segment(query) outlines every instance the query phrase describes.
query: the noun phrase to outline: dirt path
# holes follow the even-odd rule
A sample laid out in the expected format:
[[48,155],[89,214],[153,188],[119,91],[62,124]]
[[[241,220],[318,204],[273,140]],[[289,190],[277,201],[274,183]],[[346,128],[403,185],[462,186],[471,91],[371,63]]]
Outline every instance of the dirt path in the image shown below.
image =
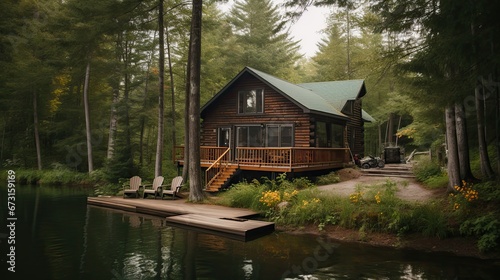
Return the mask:
[[[422,202],[427,201],[433,198],[437,198],[443,194],[438,191],[434,191],[426,189],[418,182],[413,178],[402,178],[395,176],[388,177],[370,176],[363,175],[358,171],[353,170],[351,171],[344,171],[351,173],[351,176],[345,176],[341,182],[335,184],[319,186],[318,189],[336,194],[348,196],[356,191],[356,187],[360,186],[364,188],[368,188],[371,186],[382,184],[389,180],[397,184],[397,196],[407,201]],[[341,178],[342,180],[342,173]]]

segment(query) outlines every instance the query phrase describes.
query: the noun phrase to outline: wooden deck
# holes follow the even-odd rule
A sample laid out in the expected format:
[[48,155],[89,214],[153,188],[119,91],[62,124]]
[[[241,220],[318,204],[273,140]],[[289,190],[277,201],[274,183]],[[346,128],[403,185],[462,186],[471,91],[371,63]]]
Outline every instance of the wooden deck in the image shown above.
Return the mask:
[[246,209],[232,208],[214,205],[198,204],[188,203],[184,200],[179,200],[131,199],[125,199],[121,197],[87,197],[87,204],[137,213],[158,216],[166,219],[166,223],[174,226],[222,236],[242,241],[249,241],[263,236],[273,232],[275,228],[274,223],[248,219],[258,215],[257,213]]
[[[282,172],[301,172],[336,168],[340,168],[351,162],[350,151],[346,148],[309,148],[297,147],[279,148],[239,147],[230,151],[225,147],[208,147],[204,146],[200,148],[200,162],[203,167],[211,167],[219,161],[225,163],[235,164],[242,170]],[[184,147],[178,145],[174,152],[175,156],[174,161],[180,165],[184,165]]]

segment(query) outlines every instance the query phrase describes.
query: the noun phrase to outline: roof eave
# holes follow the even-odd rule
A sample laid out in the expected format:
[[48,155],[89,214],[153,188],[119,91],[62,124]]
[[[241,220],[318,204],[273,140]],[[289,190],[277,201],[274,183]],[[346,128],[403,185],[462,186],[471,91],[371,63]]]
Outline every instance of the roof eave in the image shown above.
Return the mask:
[[306,113],[320,115],[328,117],[330,117],[338,119],[347,121],[351,119],[347,116],[343,115],[342,116],[340,115],[332,114],[320,111],[310,110]]

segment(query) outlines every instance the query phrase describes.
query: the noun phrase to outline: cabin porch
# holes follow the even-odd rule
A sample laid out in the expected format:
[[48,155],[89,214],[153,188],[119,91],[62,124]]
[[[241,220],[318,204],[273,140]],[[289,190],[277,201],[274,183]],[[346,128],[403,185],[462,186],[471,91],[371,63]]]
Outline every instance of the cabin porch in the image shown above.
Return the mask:
[[[237,170],[260,171],[287,173],[312,171],[341,168],[352,162],[351,154],[348,148],[325,148],[303,147],[239,147],[235,148],[202,146],[200,150],[201,166],[205,169],[205,189],[208,191],[218,191],[224,184],[228,180],[235,174]],[[184,147],[180,146],[175,148],[175,160],[180,166],[184,166]]]

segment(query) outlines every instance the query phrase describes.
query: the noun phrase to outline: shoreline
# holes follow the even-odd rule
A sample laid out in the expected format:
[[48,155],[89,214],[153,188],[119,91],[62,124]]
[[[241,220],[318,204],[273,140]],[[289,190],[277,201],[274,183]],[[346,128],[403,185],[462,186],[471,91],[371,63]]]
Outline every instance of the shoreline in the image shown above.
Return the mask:
[[478,250],[477,245],[477,241],[472,238],[464,237],[449,237],[441,239],[434,237],[427,237],[417,234],[411,234],[400,237],[393,234],[374,232],[363,233],[361,237],[359,230],[350,229],[346,229],[339,226],[328,225],[321,232],[316,225],[309,225],[301,228],[290,228],[286,226],[277,226],[276,231],[292,234],[308,234],[320,236],[325,236],[339,242],[362,244],[376,247],[409,250],[413,250],[430,253],[449,254],[458,257],[468,257],[483,260],[491,261],[495,264],[500,266],[500,252],[483,253]]

